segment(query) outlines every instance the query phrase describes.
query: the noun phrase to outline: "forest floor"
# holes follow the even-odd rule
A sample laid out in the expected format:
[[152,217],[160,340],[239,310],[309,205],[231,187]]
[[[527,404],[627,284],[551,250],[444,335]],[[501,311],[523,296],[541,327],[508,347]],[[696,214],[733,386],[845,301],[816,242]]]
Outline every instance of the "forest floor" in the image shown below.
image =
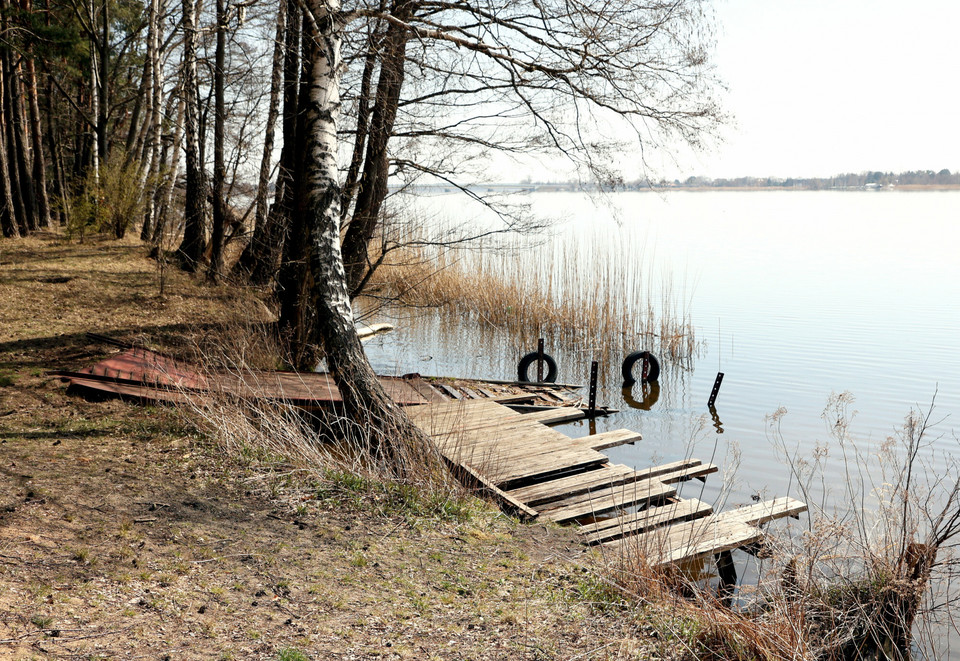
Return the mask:
[[479,501],[448,517],[388,503],[346,481],[315,484],[312,495],[293,500],[283,475],[233,456],[197,430],[183,411],[116,400],[90,401],[71,394],[48,370],[77,370],[117,350],[86,337],[90,331],[161,347],[209,332],[209,323],[237,324],[270,314],[252,291],[208,284],[169,268],[161,272],[137,242],[88,239],[83,244],[48,236],[0,242],[0,658],[7,659],[558,659],[666,658],[678,655],[646,610],[619,605],[603,578],[600,559],[577,544],[571,531],[541,524],[520,524]]

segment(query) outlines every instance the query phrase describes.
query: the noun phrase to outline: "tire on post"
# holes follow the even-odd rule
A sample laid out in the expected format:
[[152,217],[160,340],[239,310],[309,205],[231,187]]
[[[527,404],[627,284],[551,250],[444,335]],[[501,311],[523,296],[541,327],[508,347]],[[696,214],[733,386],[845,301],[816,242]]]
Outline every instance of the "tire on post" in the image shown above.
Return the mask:
[[[518,365],[518,381],[525,382],[532,382],[528,375],[529,368],[537,362],[540,356],[539,352],[530,352],[522,357]],[[546,353],[542,354],[546,370],[543,382],[555,382],[557,378],[558,372],[557,365],[554,359]]]
[[634,383],[638,380],[634,375],[634,368],[637,363],[640,362],[639,377],[639,382],[644,383],[657,381],[660,373],[660,366],[656,357],[651,353],[647,351],[632,352],[624,359],[622,366],[622,372],[624,384],[628,385]]

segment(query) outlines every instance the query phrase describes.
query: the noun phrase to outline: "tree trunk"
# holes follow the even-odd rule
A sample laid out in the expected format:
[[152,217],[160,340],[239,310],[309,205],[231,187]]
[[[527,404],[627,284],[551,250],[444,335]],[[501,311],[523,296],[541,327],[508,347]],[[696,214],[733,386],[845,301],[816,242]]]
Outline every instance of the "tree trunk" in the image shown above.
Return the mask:
[[[53,170],[53,191],[55,198],[58,202],[54,208],[54,215],[60,226],[66,226],[69,221],[69,210],[68,195],[61,143],[54,118],[53,93],[53,84],[48,71],[48,84],[46,88],[45,101],[47,128],[45,132]],[[79,143],[79,135],[74,139]]]
[[[33,54],[28,52],[24,57],[24,79],[30,123],[32,147],[32,176],[34,181],[37,206],[37,220],[39,227],[52,229],[50,203],[47,189],[45,160],[43,148],[42,127]],[[31,0],[21,0],[21,9],[28,14],[32,12]]]
[[255,234],[266,221],[268,208],[268,192],[276,124],[279,114],[279,105],[281,89],[283,84],[285,24],[287,13],[287,1],[281,0],[278,4],[277,21],[271,75],[270,99],[266,124],[263,151],[259,175],[257,194],[255,205],[254,228]]
[[20,237],[21,233],[15,214],[15,209],[8,167],[6,140],[4,132],[0,131],[0,228],[4,237]]
[[297,159],[297,134],[301,56],[301,13],[296,2],[287,1],[284,31],[283,90],[283,117],[282,126],[283,142],[275,188],[274,202],[265,222],[257,228],[251,241],[245,249],[234,271],[247,277],[252,284],[263,285],[283,279],[279,267],[285,250],[290,229],[293,200],[293,173]]
[[184,43],[182,92],[185,99],[186,168],[185,219],[183,239],[177,251],[177,255],[181,268],[188,271],[197,270],[206,247],[206,226],[205,217],[206,195],[206,183],[199,155],[200,132],[199,127],[196,8],[193,0],[183,0],[183,19]]
[[34,184],[29,159],[25,116],[23,106],[23,96],[18,67],[8,56],[6,73],[7,85],[5,89],[9,98],[9,103],[11,140],[8,144],[9,154],[11,161],[11,169],[16,169],[16,182],[11,179],[11,185],[19,184],[19,191],[14,191],[15,195],[19,192],[22,208],[23,218],[22,222],[30,232],[40,229],[36,208]]
[[186,103],[182,94],[174,90],[169,99],[168,108],[169,116],[172,104],[177,99],[177,112],[174,124],[175,129],[172,141],[163,140],[163,151],[161,155],[161,164],[165,171],[162,181],[162,185],[158,186],[156,193],[156,204],[158,208],[151,242],[156,252],[160,250],[172,202],[175,182],[177,177],[179,164],[179,154],[182,147],[184,132],[183,128]]
[[[357,111],[356,130],[352,155],[345,179],[341,201],[341,222],[346,221],[346,216],[355,192],[368,136],[370,115],[372,110],[370,95],[370,88],[382,41],[378,26],[372,26],[367,42],[367,49],[357,102],[358,106]],[[381,0],[381,11],[384,4]]]
[[217,29],[214,72],[214,102],[215,106],[214,117],[214,167],[212,192],[213,200],[213,226],[210,259],[207,274],[207,281],[217,283],[222,270],[223,258],[223,245],[226,215],[224,193],[225,172],[224,153],[225,106],[224,77],[226,38],[227,8],[226,0],[216,0]]
[[[19,166],[22,159],[18,156],[20,145],[17,140],[16,131],[14,88],[12,83],[13,69],[10,59],[11,55],[10,50],[0,51],[0,78],[2,78],[2,103],[3,127],[5,135],[7,172],[11,187],[11,195],[13,219],[20,235],[27,235],[32,231],[26,202],[23,198],[23,187],[21,183],[22,172]],[[0,12],[0,20],[3,26],[3,33],[7,31],[6,12]],[[2,2],[1,6],[6,9],[8,3]]]
[[[392,134],[404,78],[404,69],[408,36],[406,28],[396,23],[390,23],[386,32],[375,104],[369,130],[363,173],[360,179],[354,212],[344,239],[343,248],[347,282],[351,297],[357,295],[370,270],[368,255],[369,245],[379,224],[382,205],[388,191],[389,160],[387,146]],[[407,0],[396,0],[391,8],[391,13],[404,23],[410,19],[411,3]]]
[[103,0],[101,11],[102,34],[99,41],[100,49],[98,61],[99,102],[97,116],[97,153],[101,163],[106,163],[108,156],[108,142],[107,125],[109,113],[110,93],[109,68],[110,40],[110,0]]
[[304,163],[301,192],[302,208],[310,231],[309,265],[312,276],[310,302],[316,311],[318,333],[322,341],[330,370],[340,391],[347,416],[355,421],[365,434],[364,440],[372,457],[385,462],[385,466],[399,476],[410,475],[430,457],[430,442],[387,395],[366,359],[355,326],[340,248],[340,202],[342,191],[338,182],[337,151],[337,125],[340,109],[340,48],[342,27],[335,21],[340,8],[339,0],[310,0],[307,4],[319,33],[304,41],[311,51],[305,108],[307,158]]
[[160,0],[151,0],[150,6],[147,55],[150,85],[146,91],[150,98],[149,106],[150,114],[146,121],[149,127],[143,160],[143,174],[141,178],[141,185],[146,201],[140,239],[147,242],[152,238],[154,225],[156,221],[157,199],[157,192],[160,187],[159,174],[161,163],[163,120],[162,107],[163,74],[161,64],[160,41],[160,15],[163,9]]

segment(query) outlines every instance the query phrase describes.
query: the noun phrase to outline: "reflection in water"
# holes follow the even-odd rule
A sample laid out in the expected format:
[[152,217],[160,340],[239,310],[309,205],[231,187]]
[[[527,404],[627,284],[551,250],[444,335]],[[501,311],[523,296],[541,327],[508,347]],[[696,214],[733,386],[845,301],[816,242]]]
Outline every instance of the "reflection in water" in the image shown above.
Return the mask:
[[724,430],[722,426],[722,422],[718,414],[716,407],[710,404],[709,409],[713,421],[713,425],[717,432],[717,434],[723,434]]
[[657,381],[640,384],[641,394],[641,398],[639,402],[633,395],[633,389],[638,384],[633,384],[632,386],[624,385],[622,392],[623,399],[630,408],[648,411],[657,403],[660,395],[660,387]]

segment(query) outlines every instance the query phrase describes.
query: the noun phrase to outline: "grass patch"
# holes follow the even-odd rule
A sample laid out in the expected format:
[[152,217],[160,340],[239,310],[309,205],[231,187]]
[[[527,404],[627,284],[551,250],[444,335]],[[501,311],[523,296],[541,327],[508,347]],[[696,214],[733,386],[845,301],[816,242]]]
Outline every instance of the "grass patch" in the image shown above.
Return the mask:
[[284,648],[277,653],[276,660],[279,661],[311,661],[308,655],[300,650],[295,648]]

